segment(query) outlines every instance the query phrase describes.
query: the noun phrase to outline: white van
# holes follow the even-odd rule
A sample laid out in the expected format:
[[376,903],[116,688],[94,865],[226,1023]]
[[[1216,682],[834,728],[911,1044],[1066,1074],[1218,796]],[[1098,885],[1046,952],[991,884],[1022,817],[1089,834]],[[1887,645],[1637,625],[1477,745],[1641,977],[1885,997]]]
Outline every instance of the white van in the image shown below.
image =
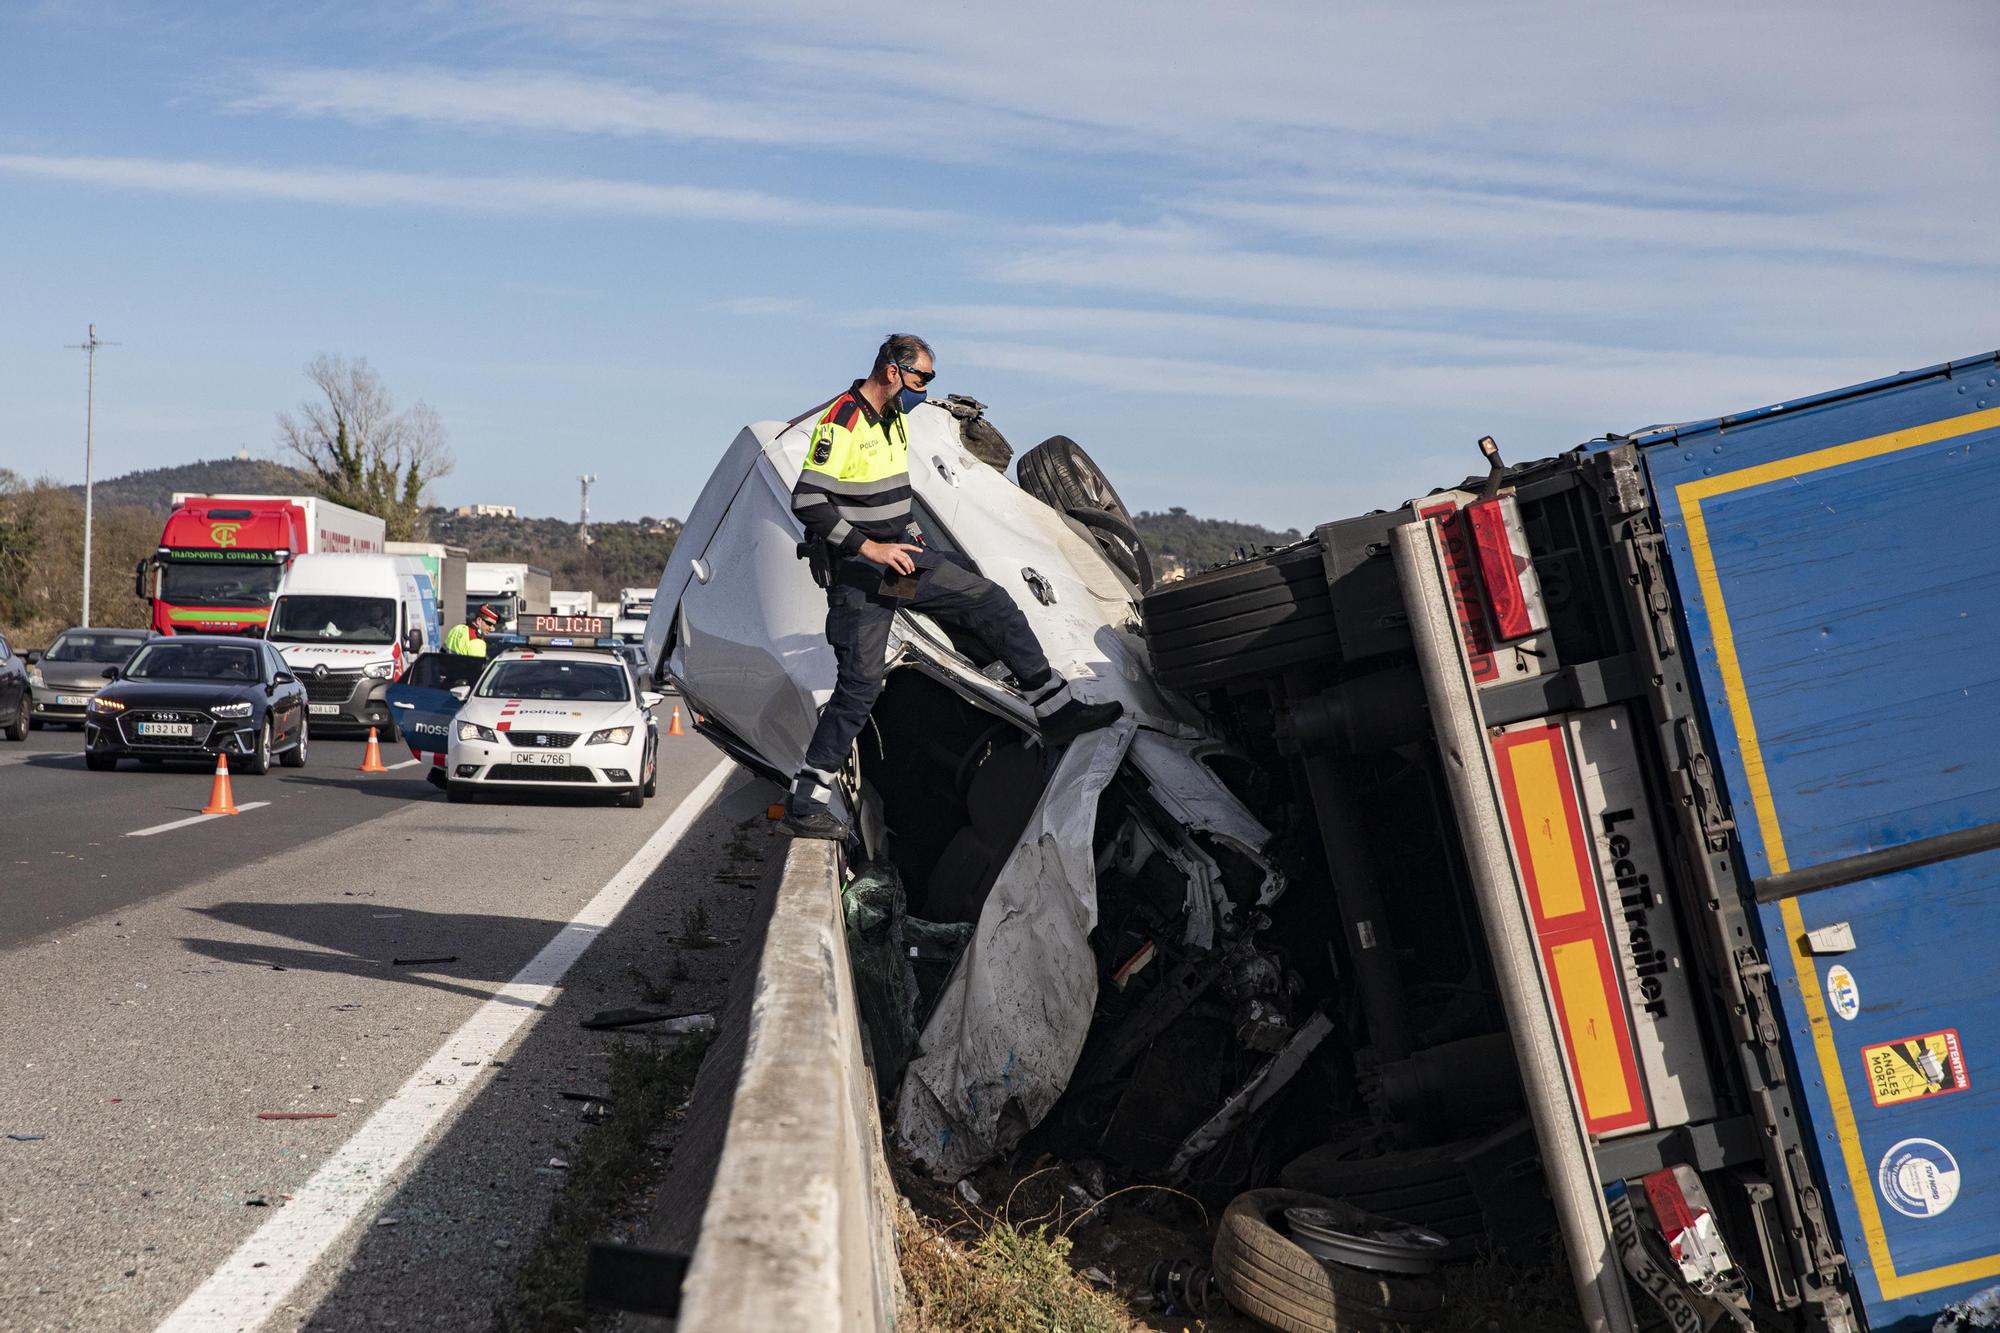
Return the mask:
[[323,554],[297,556],[279,583],[265,633],[306,689],[313,727],[328,729],[378,727],[385,741],[396,733],[383,693],[412,655],[443,648],[437,594],[426,566],[415,557],[380,554]]

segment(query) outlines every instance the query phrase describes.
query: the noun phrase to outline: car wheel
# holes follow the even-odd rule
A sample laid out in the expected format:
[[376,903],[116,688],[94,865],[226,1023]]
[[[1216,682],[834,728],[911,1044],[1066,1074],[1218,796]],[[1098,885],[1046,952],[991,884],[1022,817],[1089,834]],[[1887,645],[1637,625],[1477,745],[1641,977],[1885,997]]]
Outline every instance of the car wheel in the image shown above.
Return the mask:
[[243,757],[241,770],[245,775],[258,776],[268,773],[271,763],[272,735],[272,724],[268,717],[257,735],[256,746],[252,753]]
[[111,771],[117,767],[118,757],[115,753],[107,753],[95,750],[87,750],[85,754],[86,766],[90,771]]
[[1442,1303],[1441,1288],[1434,1279],[1391,1276],[1314,1258],[1279,1230],[1286,1207],[1328,1205],[1322,1196],[1280,1188],[1247,1191],[1231,1202],[1221,1217],[1211,1259],[1215,1277],[1232,1306],[1271,1327],[1299,1333],[1344,1333],[1348,1330],[1434,1325]]
[[472,784],[448,779],[446,786],[446,793],[448,801],[452,803],[470,803],[476,799],[477,794]]
[[[1068,436],[1053,436],[1022,455],[1016,465],[1016,477],[1021,489],[1050,507],[1089,526],[1099,545],[1143,588],[1150,584],[1150,558],[1144,552],[1133,517],[1098,464]],[[1116,528],[1084,518],[1078,511],[1104,514],[1117,521]]]
[[616,800],[617,805],[622,808],[635,809],[643,807],[645,799],[645,793],[643,788],[637,786],[621,790],[617,793]]
[[4,728],[4,734],[7,740],[17,742],[25,740],[29,729],[29,698],[24,694],[17,705],[15,716]]
[[657,741],[649,744],[646,760],[646,770],[643,794],[649,798],[657,795],[658,785],[658,758]]
[[1276,552],[1202,572],[1152,590],[1141,603],[1142,624],[1156,676],[1164,686],[1196,691],[1269,675],[1309,662],[1337,659],[1339,650],[1331,598],[1319,542],[1309,541]]
[[309,740],[309,723],[301,718],[298,742],[279,756],[279,761],[282,766],[289,768],[303,768],[307,760]]

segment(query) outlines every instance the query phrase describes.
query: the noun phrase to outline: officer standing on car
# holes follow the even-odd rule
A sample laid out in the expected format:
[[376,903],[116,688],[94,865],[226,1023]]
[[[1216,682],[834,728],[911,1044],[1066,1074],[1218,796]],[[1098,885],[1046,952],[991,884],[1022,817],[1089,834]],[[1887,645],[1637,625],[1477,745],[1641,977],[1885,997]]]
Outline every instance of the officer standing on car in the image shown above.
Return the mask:
[[488,649],[482,638],[497,629],[499,622],[498,614],[491,605],[482,604],[476,613],[463,624],[454,626],[445,637],[445,652],[481,658],[488,656]]
[[1118,719],[1121,703],[1087,704],[1072,695],[1065,680],[1054,673],[1023,613],[1006,593],[953,554],[928,551],[913,522],[906,415],[924,400],[935,371],[932,349],[915,335],[894,334],[878,350],[871,372],[829,403],[818,417],[792,499],[793,512],[807,530],[800,552],[811,560],[830,602],[826,630],[839,667],[833,695],[822,711],[787,802],[785,830],[799,836],[844,840],[848,828],[830,809],[832,784],[882,689],[888,635],[896,611],[901,605],[969,630],[994,647],[1034,711],[1044,745],[1052,747]]

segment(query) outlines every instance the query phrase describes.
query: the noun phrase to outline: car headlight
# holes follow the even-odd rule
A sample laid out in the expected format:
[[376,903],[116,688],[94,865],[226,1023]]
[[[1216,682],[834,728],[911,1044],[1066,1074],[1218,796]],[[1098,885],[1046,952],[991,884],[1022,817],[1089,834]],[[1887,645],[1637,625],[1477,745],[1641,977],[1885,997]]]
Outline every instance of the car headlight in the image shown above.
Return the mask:
[[630,740],[634,729],[630,726],[622,726],[595,731],[588,737],[587,744],[627,744]]
[[394,673],[394,666],[392,662],[379,662],[367,665],[361,670],[364,676],[375,679],[390,679]]
[[216,705],[209,710],[212,716],[222,719],[241,719],[250,717],[252,713],[252,706],[248,701]]
[[36,689],[46,688],[45,680],[38,665],[27,668],[27,679],[30,686]]
[[121,701],[96,695],[90,701],[87,707],[89,711],[104,713],[112,713],[124,711],[127,706]]
[[460,741],[480,740],[497,744],[499,738],[493,730],[485,726],[467,721],[460,721],[457,726],[457,736]]

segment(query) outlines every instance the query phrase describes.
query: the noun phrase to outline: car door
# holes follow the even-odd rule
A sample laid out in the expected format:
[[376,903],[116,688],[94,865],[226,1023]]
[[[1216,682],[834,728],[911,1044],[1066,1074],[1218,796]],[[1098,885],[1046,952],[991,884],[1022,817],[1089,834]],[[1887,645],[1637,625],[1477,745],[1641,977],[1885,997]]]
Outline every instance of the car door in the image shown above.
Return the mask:
[[24,665],[4,637],[0,637],[0,716],[13,717],[24,703],[26,674]]
[[472,686],[487,665],[487,659],[460,654],[427,651],[417,656],[402,677],[385,692],[397,724],[414,756],[443,752],[448,748],[450,722],[462,704],[450,691],[455,686]]
[[264,658],[264,678],[271,687],[269,710],[273,725],[275,746],[286,746],[297,740],[302,723],[303,711],[301,705],[302,693],[295,684],[279,683],[279,674],[290,674],[289,668],[275,650],[267,643],[261,645]]

